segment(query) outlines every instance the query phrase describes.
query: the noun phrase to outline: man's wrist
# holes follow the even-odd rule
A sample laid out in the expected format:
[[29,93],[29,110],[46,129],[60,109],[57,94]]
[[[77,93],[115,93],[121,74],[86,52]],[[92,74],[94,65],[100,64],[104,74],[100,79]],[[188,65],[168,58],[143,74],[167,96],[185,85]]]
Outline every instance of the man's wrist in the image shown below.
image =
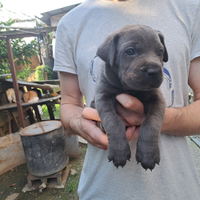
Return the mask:
[[161,132],[164,133],[170,133],[174,131],[175,131],[174,122],[175,124],[179,115],[179,109],[175,108],[166,108],[164,122],[163,120],[163,124]]

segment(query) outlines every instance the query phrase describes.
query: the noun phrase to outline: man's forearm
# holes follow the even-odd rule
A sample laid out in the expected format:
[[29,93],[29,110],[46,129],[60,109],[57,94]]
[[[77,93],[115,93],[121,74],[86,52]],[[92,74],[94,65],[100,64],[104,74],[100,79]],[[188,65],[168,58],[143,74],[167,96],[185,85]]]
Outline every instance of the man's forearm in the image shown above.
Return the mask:
[[61,104],[60,115],[60,117],[61,121],[65,128],[66,129],[68,130],[68,134],[79,134],[79,127],[80,119],[82,112],[83,108],[81,107],[76,106],[71,104]]
[[162,132],[163,133],[179,136],[187,136],[191,135],[200,134],[200,100],[198,100],[189,105],[181,108],[167,108],[166,111],[165,118],[163,123]]

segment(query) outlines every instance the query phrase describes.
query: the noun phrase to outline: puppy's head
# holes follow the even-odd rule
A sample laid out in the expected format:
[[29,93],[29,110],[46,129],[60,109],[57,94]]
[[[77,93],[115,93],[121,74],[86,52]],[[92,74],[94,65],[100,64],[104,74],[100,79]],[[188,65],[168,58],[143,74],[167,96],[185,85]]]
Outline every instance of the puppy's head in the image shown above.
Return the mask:
[[109,36],[107,38],[103,44],[98,48],[97,54],[100,58],[106,62],[106,67],[109,67],[112,72],[117,76],[121,83],[124,89],[129,90],[141,90],[146,91],[151,90],[157,88],[161,85],[163,78],[163,61],[166,62],[168,61],[168,56],[164,41],[164,38],[162,34],[158,32],[147,26],[137,25],[128,25]]

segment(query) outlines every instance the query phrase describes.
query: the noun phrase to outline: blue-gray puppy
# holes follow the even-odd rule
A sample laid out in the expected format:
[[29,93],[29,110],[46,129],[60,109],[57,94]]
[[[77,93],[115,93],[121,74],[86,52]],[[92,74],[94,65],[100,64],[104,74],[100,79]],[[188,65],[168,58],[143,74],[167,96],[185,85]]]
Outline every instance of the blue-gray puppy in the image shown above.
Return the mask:
[[116,167],[125,165],[127,160],[131,158],[131,153],[128,141],[126,135],[126,128],[116,112],[116,95],[123,93],[126,93],[138,98],[144,104],[145,119],[140,128],[139,137],[137,143],[136,159],[138,163],[140,162],[144,169],[153,169],[160,161],[160,157],[158,141],[164,118],[166,105],[161,90],[159,88],[163,80],[163,61],[168,62],[168,54],[164,42],[164,38],[162,34],[147,26],[139,25],[128,25],[115,32],[106,38],[105,42],[98,48],[97,54],[105,63],[105,65],[102,69],[97,82],[94,100],[90,106],[96,108],[100,117],[102,125],[108,137],[108,159],[113,162]]

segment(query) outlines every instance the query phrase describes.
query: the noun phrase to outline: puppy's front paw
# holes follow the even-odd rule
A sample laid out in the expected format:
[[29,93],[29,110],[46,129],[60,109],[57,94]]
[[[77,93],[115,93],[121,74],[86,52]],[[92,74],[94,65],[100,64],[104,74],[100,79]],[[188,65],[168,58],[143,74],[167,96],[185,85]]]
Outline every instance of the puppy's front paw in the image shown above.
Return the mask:
[[160,156],[158,144],[156,143],[140,141],[139,140],[137,144],[136,159],[138,163],[141,163],[142,167],[146,170],[148,169],[153,170],[156,164],[159,164],[160,160]]
[[129,141],[123,142],[121,140],[121,142],[110,145],[109,144],[108,155],[108,159],[109,161],[113,161],[113,164],[118,168],[120,166],[122,166],[123,167],[126,163],[127,160],[130,160],[131,154],[130,148],[128,142]]

